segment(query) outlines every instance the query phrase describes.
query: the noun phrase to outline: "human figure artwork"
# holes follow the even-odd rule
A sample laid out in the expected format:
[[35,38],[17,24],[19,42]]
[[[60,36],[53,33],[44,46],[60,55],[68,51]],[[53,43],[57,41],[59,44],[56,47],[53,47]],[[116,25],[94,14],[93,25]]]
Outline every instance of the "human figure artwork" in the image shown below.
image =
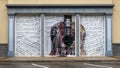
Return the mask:
[[75,30],[74,25],[75,27],[74,23],[75,24],[73,21],[72,23],[70,18],[65,18],[65,21],[64,22],[60,22],[56,24],[51,27],[51,39],[52,45],[51,43],[52,47],[50,54],[51,55],[65,56],[70,55],[75,55]]
[[[51,27],[51,36],[52,48],[50,54],[51,55],[57,55],[62,56],[71,55],[75,55],[75,22],[71,22],[69,18],[67,18],[66,17],[65,22],[61,22],[56,24]],[[81,23],[80,28],[80,43],[81,41],[80,48],[80,55],[86,55],[86,53],[84,47],[85,42],[86,32],[84,27]]]

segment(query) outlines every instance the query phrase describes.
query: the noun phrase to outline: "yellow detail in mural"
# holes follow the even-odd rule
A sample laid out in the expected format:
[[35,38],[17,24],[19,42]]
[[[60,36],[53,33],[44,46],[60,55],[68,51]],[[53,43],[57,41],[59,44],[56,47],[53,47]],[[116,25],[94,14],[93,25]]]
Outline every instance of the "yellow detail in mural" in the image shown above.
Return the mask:
[[82,55],[86,55],[86,53],[84,49],[85,40],[86,34],[86,32],[84,27],[81,23],[80,28],[80,54]]

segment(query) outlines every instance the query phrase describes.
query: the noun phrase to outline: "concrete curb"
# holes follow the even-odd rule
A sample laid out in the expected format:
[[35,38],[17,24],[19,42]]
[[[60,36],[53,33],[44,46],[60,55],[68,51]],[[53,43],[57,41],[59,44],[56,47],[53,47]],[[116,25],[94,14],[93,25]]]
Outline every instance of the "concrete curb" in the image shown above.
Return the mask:
[[0,57],[0,62],[120,62],[120,59],[113,57]]

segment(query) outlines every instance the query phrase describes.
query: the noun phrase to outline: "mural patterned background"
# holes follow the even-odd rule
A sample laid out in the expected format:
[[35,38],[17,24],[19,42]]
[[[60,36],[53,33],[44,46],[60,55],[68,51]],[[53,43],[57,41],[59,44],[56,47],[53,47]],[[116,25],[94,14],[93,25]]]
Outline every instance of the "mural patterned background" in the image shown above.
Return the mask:
[[15,56],[40,56],[41,54],[41,50],[40,52],[41,49],[40,38],[41,40],[40,35],[40,22],[41,24],[40,20],[40,16],[16,16],[15,19]]
[[81,23],[84,27],[86,31],[86,35],[84,47],[85,51],[87,56],[104,56],[105,52],[104,54],[105,50],[105,34],[104,36],[105,32],[104,34],[105,29],[104,26],[105,28],[104,21],[104,16],[81,16],[80,19]]

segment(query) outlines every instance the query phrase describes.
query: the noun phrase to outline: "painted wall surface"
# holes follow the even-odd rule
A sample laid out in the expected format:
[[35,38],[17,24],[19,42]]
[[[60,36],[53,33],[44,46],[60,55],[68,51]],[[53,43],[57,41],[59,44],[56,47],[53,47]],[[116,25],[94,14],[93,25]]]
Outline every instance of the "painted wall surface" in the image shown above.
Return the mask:
[[8,43],[8,22],[7,15],[8,17],[7,13],[7,9],[5,4],[7,4],[7,0],[0,0],[0,44],[4,44]]
[[120,43],[120,29],[119,31],[120,27],[120,0],[113,0],[113,4],[115,5],[113,9],[113,18],[112,29],[113,27],[112,32],[112,36],[113,40],[112,38],[114,44],[115,43]]
[[8,0],[8,4],[112,4],[112,0]]

